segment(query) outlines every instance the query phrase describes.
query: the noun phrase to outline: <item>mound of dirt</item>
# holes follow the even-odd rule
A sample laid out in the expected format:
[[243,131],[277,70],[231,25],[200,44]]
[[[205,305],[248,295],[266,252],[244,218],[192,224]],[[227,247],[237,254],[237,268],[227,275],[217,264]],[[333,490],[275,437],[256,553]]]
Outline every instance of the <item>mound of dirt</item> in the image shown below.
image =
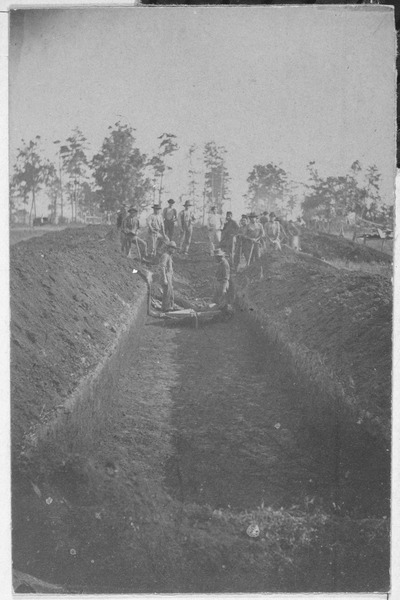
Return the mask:
[[[320,381],[320,390],[332,383],[355,408],[354,415],[358,424],[372,423],[388,440],[390,436],[392,291],[391,281],[388,277],[356,271],[340,270],[318,262],[310,263],[299,256],[270,252],[261,261],[237,276],[238,294],[259,325],[279,337],[300,371],[308,371],[307,375],[316,382]],[[329,247],[332,236],[315,236],[322,239],[329,250],[326,254],[335,255],[336,241]]]
[[82,229],[68,229],[18,243],[10,249],[11,317],[11,368],[12,434],[13,450],[20,449],[24,438],[32,427],[45,423],[54,416],[85,375],[91,372],[111,345],[145,283],[136,275],[132,274],[131,262],[121,254],[117,237],[109,228],[93,226]]
[[392,260],[391,256],[385,253],[362,244],[352,242],[346,238],[319,232],[311,232],[303,229],[301,235],[301,248],[303,252],[309,253],[319,258],[323,258],[326,260],[333,260],[338,259],[344,261],[372,263],[380,263],[391,264]]

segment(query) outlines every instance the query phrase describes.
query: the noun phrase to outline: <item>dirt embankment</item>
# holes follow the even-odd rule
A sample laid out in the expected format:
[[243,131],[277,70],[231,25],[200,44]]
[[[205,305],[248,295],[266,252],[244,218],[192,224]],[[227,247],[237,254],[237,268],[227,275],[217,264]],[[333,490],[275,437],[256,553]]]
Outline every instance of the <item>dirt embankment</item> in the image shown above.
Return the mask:
[[[252,318],[278,346],[292,366],[293,372],[309,389],[307,409],[310,415],[310,423],[323,427],[332,423],[332,418],[339,418],[359,427],[366,428],[388,443],[390,439],[392,290],[391,279],[384,275],[368,273],[358,270],[337,269],[319,262],[291,254],[283,255],[277,252],[271,252],[236,278],[237,297],[241,306],[251,314]],[[302,248],[313,249],[315,255],[335,256],[357,258],[364,263],[379,258],[371,249],[353,249],[349,255],[348,241],[344,240],[345,248],[336,253],[337,237],[329,247],[330,236],[318,236],[311,242],[306,240]],[[357,269],[357,263],[353,261],[352,266]]]
[[392,261],[392,256],[373,247],[359,243],[355,243],[348,239],[341,236],[319,232],[313,232],[303,229],[301,235],[301,248],[304,252],[312,254],[319,258],[338,260],[357,263],[380,263],[390,265]]
[[112,351],[122,328],[128,323],[133,306],[146,290],[146,283],[132,273],[132,266],[120,253],[117,240],[107,227],[88,227],[84,229],[70,229],[20,243],[11,249],[10,267],[11,291],[11,365],[12,433],[13,450],[18,453],[28,450],[29,442],[39,427],[54,419],[59,413],[64,413],[65,405],[84,378],[95,370],[105,355]]
[[[165,463],[173,453],[174,427],[181,427],[189,403],[172,407],[174,394],[180,398],[182,383],[173,379],[174,359],[186,357],[185,343],[158,322],[147,322],[139,356],[135,355],[139,334],[134,328],[126,343],[123,333],[132,322],[132,313],[145,298],[146,284],[132,273],[132,262],[121,255],[117,236],[109,228],[96,226],[77,231],[68,230],[16,245],[11,251],[13,500],[15,568],[76,591],[322,591],[387,589],[388,518],[353,518],[336,510],[332,515],[311,502],[284,508],[265,506],[243,510],[190,501],[181,502],[167,494]],[[345,406],[357,407],[345,414],[360,428],[368,421],[379,437],[386,433],[390,406],[390,336],[391,298],[390,281],[381,276],[350,273],[290,256],[271,254],[235,278],[238,298],[259,329],[263,328],[304,383],[314,381],[313,408],[321,399],[322,417],[327,410],[327,400],[341,397]],[[38,443],[37,431],[63,413],[84,379],[90,378],[105,358],[104,369],[114,356],[115,378],[110,370],[90,396],[94,404],[101,395],[102,410],[89,412],[68,429],[68,436]],[[195,237],[190,258],[176,258],[177,288],[181,294],[193,297],[210,295],[213,263],[205,257],[204,235],[200,230]],[[256,521],[262,533],[256,542],[246,535],[247,527]],[[251,430],[242,445],[251,459],[253,445]],[[97,431],[89,426],[98,412],[104,422]],[[157,378],[148,369],[157,363]],[[226,411],[230,412],[229,399],[225,399]],[[169,419],[175,409],[174,425]]]

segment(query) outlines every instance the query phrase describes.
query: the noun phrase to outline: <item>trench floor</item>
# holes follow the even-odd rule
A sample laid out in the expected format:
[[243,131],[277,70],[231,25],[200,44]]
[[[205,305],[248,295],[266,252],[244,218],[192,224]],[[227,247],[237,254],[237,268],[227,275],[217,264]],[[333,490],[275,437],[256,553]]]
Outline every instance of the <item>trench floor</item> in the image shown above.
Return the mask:
[[171,419],[174,453],[167,465],[165,481],[171,494],[181,501],[209,504],[214,507],[229,507],[240,510],[257,508],[263,504],[275,508],[305,507],[309,503],[319,504],[326,510],[358,517],[387,515],[389,510],[389,465],[385,449],[380,447],[368,436],[344,430],[334,422],[329,436],[324,436],[311,428],[304,411],[302,395],[306,393],[287,375],[285,365],[279,353],[251,328],[247,319],[239,312],[230,322],[202,326],[197,330],[183,327],[177,334],[173,356],[179,379],[171,389]]
[[[312,430],[303,409],[304,393],[288,375],[282,357],[252,329],[246,316],[239,311],[231,321],[191,327],[172,327],[159,320],[147,318],[137,351],[123,357],[114,398],[110,400],[104,428],[81,472],[70,483],[53,481],[51,491],[42,490],[42,500],[27,492],[16,491],[14,553],[15,567],[47,580],[85,591],[139,592],[206,591],[205,583],[194,582],[183,572],[179,586],[168,577],[175,567],[173,554],[180,525],[172,502],[248,511],[261,506],[306,509],[310,503],[332,513],[358,518],[388,515],[390,474],[387,453],[368,437],[340,430],[334,423],[328,437]],[[49,493],[54,498],[48,507],[43,500]],[[91,497],[87,487],[92,479],[94,489]],[[40,504],[41,518],[32,517]],[[225,581],[217,589],[230,589]]]

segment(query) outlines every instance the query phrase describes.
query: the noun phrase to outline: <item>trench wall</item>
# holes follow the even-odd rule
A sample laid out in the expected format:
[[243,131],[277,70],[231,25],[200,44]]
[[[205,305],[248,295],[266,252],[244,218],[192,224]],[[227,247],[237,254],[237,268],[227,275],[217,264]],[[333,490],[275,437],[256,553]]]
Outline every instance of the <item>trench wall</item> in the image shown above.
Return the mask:
[[[390,443],[391,435],[391,427],[390,418],[380,413],[367,410],[360,399],[349,387],[344,385],[322,351],[311,349],[301,341],[301,336],[296,338],[282,321],[282,307],[277,307],[275,311],[273,306],[269,305],[267,310],[262,309],[255,300],[254,290],[250,281],[244,277],[240,277],[234,281],[234,297],[237,308],[245,313],[250,327],[254,328],[258,334],[265,336],[269,344],[280,353],[285,363],[285,370],[289,377],[293,377],[302,391],[299,395],[310,424],[327,433],[333,432],[332,423],[337,423],[351,432],[364,431],[386,444]],[[291,310],[289,304],[286,310]]]
[[128,357],[130,366],[135,355],[138,351],[141,333],[147,312],[147,288],[144,283],[137,296],[128,318],[118,331],[114,343],[101,360],[95,370],[83,379],[72,395],[66,400],[63,412],[47,424],[39,426],[30,436],[30,446],[37,449],[43,443],[51,445],[69,453],[80,453],[87,449],[96,435],[101,435],[102,423],[112,414],[113,406],[113,399],[118,380],[120,369],[127,368]]

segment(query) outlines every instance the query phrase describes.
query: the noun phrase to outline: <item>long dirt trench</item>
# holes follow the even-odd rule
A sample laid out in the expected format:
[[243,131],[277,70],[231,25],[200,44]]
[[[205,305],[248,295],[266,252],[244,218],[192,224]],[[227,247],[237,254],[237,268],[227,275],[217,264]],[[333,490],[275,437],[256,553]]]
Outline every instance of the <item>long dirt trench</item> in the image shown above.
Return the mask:
[[[388,495],[389,464],[383,448],[365,433],[346,431],[337,424],[328,436],[311,429],[303,413],[301,395],[307,393],[292,377],[278,352],[253,326],[247,315],[238,309],[232,321],[193,326],[169,327],[164,322],[147,316],[141,333],[124,352],[115,375],[116,384],[95,443],[85,458],[78,454],[49,477],[53,515],[25,526],[25,540],[32,538],[37,542],[16,544],[15,554],[20,563],[30,563],[39,577],[65,585],[68,590],[90,592],[216,592],[376,590],[386,584],[388,557],[374,557],[374,574],[366,557],[359,565],[354,557],[362,556],[363,538],[350,540],[354,523],[368,522],[381,522],[389,512]],[[246,532],[249,524],[259,524],[262,534],[252,540]],[[325,540],[327,522],[333,531],[329,543]],[[32,545],[37,544],[39,556],[31,557]],[[345,546],[354,542],[350,553]]]

